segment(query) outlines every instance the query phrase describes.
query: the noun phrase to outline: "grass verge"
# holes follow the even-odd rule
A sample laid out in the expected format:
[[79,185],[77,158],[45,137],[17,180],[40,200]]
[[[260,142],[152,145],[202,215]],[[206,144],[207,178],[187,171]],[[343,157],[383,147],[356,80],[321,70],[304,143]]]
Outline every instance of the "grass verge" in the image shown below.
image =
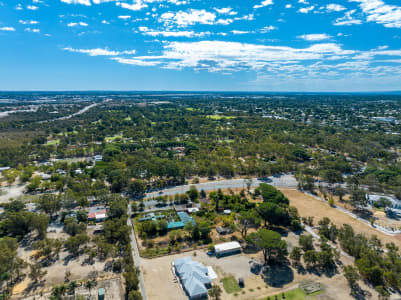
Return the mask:
[[237,282],[237,280],[232,276],[228,277],[226,277],[221,280],[224,288],[227,293],[232,293],[241,291],[241,289]]

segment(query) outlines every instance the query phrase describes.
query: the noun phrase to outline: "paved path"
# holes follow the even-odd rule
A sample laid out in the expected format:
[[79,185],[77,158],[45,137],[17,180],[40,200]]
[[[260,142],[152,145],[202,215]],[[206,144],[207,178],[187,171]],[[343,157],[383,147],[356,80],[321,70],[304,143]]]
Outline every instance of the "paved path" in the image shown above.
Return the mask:
[[141,267],[141,260],[139,255],[139,251],[134,231],[134,227],[132,225],[131,217],[132,213],[131,208],[131,204],[129,204],[128,207],[128,217],[127,224],[131,229],[130,237],[131,241],[132,252],[134,261],[136,267],[138,267],[140,271],[139,274],[139,284],[140,290],[142,297],[143,300],[147,300],[147,298],[144,281],[142,272]]

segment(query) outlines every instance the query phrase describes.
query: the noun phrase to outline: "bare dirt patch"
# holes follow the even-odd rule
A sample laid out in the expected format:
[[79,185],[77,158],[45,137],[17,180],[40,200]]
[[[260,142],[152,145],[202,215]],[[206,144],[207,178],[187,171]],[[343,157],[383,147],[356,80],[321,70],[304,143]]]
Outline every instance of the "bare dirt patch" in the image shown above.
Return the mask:
[[16,199],[24,195],[25,185],[13,185],[9,186],[1,187],[0,202],[1,203],[9,203],[11,198]]
[[323,217],[328,217],[332,222],[338,226],[342,226],[344,224],[348,224],[352,226],[356,233],[362,233],[368,236],[375,235],[384,243],[394,242],[401,248],[401,238],[396,236],[389,236],[379,231],[367,224],[363,223],[340,211],[331,207],[325,202],[318,200],[295,189],[284,189],[280,188],[280,190],[290,201],[290,205],[297,207],[299,214],[303,217],[314,216],[315,224]]

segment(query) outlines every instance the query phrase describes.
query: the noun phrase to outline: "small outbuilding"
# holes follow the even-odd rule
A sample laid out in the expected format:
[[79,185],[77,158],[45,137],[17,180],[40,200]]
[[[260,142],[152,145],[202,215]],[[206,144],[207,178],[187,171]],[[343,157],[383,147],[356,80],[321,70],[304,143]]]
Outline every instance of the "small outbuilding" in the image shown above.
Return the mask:
[[217,225],[216,230],[220,235],[224,235],[228,233],[228,230],[227,229],[220,226],[218,226]]
[[98,293],[98,299],[100,300],[104,300],[105,298],[105,289],[103,288],[99,288]]
[[216,257],[220,257],[230,255],[236,254],[241,252],[241,246],[238,242],[234,241],[233,242],[229,242],[215,245],[214,248],[214,252],[215,250]]

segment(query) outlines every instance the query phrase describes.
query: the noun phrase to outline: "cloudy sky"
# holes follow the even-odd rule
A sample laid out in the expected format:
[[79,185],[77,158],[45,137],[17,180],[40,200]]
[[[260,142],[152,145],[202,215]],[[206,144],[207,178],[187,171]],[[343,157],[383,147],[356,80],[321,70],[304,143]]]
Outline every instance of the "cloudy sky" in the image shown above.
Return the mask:
[[401,0],[125,0],[0,0],[0,90],[203,90],[276,91],[368,91],[401,90]]

